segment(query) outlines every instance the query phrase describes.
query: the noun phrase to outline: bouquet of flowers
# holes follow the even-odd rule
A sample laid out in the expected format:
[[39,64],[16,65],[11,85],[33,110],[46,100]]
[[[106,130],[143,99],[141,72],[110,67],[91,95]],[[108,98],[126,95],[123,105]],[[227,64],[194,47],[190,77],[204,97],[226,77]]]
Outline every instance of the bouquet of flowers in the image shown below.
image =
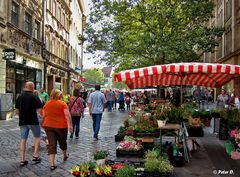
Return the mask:
[[238,129],[234,129],[236,130],[232,130],[231,133],[231,138],[235,138],[234,139],[238,147],[240,148],[240,130]]
[[125,136],[124,141],[121,141],[118,146],[117,149],[129,151],[127,150],[135,150],[137,151],[141,149],[142,147],[141,141],[138,140],[133,138],[134,137],[129,136]]

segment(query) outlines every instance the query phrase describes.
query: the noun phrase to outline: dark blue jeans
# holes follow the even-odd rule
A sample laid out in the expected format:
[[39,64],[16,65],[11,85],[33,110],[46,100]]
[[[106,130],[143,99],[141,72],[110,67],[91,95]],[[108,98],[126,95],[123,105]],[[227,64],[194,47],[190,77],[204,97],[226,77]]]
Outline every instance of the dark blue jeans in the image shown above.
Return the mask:
[[94,136],[92,137],[97,138],[98,138],[98,134],[100,129],[100,124],[102,117],[102,113],[98,113],[100,114],[92,114],[93,124],[93,126]]
[[114,101],[108,101],[108,112],[112,112],[113,102]]
[[73,135],[75,131],[75,136],[78,137],[79,137],[80,125],[80,116],[72,116],[72,121],[73,129],[73,133],[72,133]]

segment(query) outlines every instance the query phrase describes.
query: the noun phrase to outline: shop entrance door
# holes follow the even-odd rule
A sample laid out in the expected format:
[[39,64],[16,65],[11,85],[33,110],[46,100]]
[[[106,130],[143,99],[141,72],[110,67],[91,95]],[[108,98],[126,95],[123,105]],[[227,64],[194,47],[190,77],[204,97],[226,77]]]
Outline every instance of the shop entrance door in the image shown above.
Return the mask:
[[48,85],[47,83],[48,86],[47,91],[50,96],[50,94],[53,88],[53,76],[49,76],[47,77],[47,81]]
[[22,93],[24,86],[25,82],[24,71],[23,69],[16,69],[16,97],[17,99],[18,95]]

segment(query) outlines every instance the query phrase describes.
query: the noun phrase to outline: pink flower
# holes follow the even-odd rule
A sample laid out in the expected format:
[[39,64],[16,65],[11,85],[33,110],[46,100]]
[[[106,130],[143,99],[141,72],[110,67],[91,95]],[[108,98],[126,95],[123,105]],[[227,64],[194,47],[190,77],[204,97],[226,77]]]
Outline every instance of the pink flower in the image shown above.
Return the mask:
[[238,130],[236,129],[231,131],[231,136],[232,138],[236,137],[237,133],[238,135]]

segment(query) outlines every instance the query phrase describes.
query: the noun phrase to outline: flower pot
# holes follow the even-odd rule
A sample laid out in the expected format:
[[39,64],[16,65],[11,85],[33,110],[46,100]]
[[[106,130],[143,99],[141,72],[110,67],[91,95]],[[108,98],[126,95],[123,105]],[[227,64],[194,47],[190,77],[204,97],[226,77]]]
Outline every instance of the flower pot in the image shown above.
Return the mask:
[[158,127],[162,127],[166,125],[166,120],[157,120],[158,126]]
[[96,164],[99,165],[97,166],[105,164],[106,160],[107,159],[100,159],[96,160]]

